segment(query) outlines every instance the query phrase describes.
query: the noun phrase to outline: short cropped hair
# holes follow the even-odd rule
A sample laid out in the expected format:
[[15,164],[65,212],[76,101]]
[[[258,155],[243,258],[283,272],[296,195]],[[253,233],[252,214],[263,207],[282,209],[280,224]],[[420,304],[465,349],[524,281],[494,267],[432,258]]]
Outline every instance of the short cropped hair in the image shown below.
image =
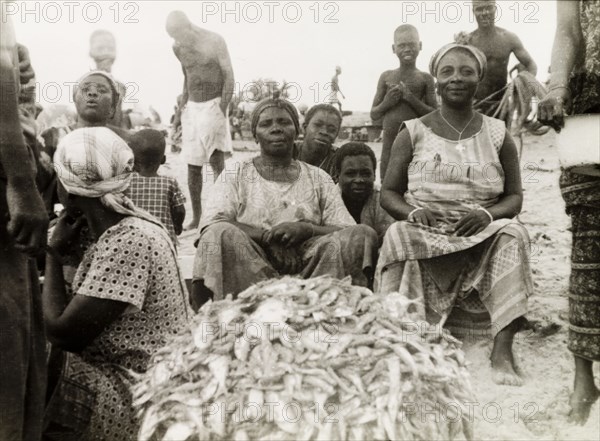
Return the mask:
[[318,111],[323,111],[333,114],[337,116],[340,122],[340,128],[343,120],[342,115],[338,109],[330,104],[326,104],[322,103],[323,104],[317,104],[312,107],[306,112],[304,121],[304,125],[308,125],[310,121]]
[[344,159],[347,157],[356,156],[360,156],[364,155],[370,158],[375,172],[377,168],[377,162],[376,157],[372,149],[366,144],[362,142],[348,142],[340,147],[336,152],[335,157],[337,170],[341,173],[342,164]]
[[166,145],[165,137],[163,133],[154,129],[142,129],[134,134],[130,140],[129,145],[132,150],[137,161],[146,165],[156,165],[161,163],[165,153]]

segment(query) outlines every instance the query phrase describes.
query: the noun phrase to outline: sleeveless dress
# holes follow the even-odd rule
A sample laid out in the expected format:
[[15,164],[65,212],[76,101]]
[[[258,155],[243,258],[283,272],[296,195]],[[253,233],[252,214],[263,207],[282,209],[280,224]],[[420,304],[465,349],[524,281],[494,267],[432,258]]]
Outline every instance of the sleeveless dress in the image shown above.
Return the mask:
[[444,230],[471,210],[496,204],[504,191],[504,172],[498,157],[506,131],[504,122],[484,115],[479,133],[458,142],[439,137],[418,118],[404,123],[412,141],[413,157],[408,169],[408,188],[404,198],[412,206],[429,208],[439,221],[437,226],[433,227],[402,221],[391,225],[384,239],[375,276],[375,289],[379,292],[397,292],[420,301],[426,308],[416,311],[420,319],[436,322],[449,315],[454,307],[459,308],[446,323],[453,332],[458,334],[491,332],[494,336],[507,325],[527,312],[527,298],[533,291],[529,260],[529,238],[526,229],[516,221],[509,219],[497,219],[476,235],[468,237],[451,236]]

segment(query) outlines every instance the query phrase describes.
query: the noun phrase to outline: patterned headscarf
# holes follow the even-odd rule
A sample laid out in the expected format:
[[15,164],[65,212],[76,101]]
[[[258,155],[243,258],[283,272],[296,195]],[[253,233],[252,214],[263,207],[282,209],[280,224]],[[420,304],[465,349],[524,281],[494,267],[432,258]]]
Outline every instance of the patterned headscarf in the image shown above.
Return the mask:
[[484,53],[474,46],[456,43],[450,43],[439,49],[432,57],[429,65],[429,69],[432,76],[437,77],[437,70],[440,62],[444,55],[455,49],[463,49],[470,53],[476,59],[479,66],[479,80],[483,79],[485,75],[487,67],[487,60]]
[[103,205],[117,213],[139,217],[161,226],[159,221],[148,213],[135,206],[131,200],[124,193],[129,186],[134,163],[134,156],[132,151],[126,143],[112,131],[105,127],[88,127],[74,130],[63,138],[57,148],[54,158],[55,169],[59,180],[70,194],[91,198],[100,198]]
[[251,127],[252,135],[256,137],[256,129],[260,115],[264,111],[269,108],[274,107],[285,110],[292,118],[296,131],[297,136],[300,132],[300,126],[298,113],[296,108],[293,104],[286,100],[277,98],[278,99],[269,98],[259,102],[253,112],[251,122]]

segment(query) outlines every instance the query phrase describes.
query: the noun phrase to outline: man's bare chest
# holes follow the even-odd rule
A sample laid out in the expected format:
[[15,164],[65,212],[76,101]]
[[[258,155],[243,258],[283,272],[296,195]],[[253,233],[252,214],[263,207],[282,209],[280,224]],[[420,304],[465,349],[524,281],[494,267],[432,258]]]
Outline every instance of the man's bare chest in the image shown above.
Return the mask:
[[177,50],[177,55],[181,63],[185,67],[208,67],[212,65],[217,64],[217,55],[209,51],[202,51],[194,48],[184,47],[178,47]]

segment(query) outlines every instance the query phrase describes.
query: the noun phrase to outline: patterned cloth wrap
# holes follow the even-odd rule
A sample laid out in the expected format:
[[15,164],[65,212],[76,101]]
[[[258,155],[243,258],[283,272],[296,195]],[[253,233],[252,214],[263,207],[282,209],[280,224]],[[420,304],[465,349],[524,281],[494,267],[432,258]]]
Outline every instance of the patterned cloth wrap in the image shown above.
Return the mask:
[[[567,212],[571,217],[572,225],[571,230],[573,235],[569,300],[569,315],[570,327],[568,348],[577,356],[594,361],[600,361],[600,246],[600,177],[574,173],[568,169],[561,172],[560,183],[562,196],[565,201]],[[573,98],[572,114],[600,113],[600,0],[580,1],[580,24],[584,40],[585,50],[579,64],[574,70],[569,84]]]

